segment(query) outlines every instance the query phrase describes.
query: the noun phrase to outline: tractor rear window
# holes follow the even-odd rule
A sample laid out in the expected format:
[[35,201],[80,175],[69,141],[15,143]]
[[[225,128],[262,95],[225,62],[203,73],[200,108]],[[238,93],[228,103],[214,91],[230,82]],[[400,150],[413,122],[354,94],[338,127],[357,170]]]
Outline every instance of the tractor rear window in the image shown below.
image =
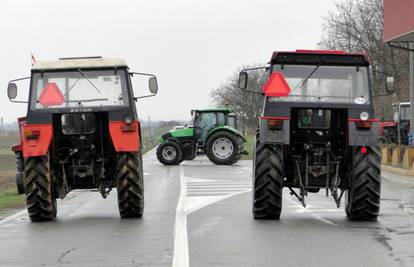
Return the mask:
[[288,97],[274,97],[269,100],[273,102],[281,101],[314,102],[348,103],[363,104],[368,104],[370,101],[368,78],[368,71],[366,67],[344,66],[328,66],[306,65],[273,65],[273,72],[282,72],[291,89],[290,93]]
[[74,71],[34,73],[32,79],[31,109],[62,108],[112,106],[128,105],[128,96],[125,76],[125,72],[121,70],[116,71],[112,70],[81,70]]
[[330,128],[331,120],[331,112],[330,110],[326,110],[318,109],[320,110],[312,109],[301,109],[298,113],[298,128],[307,128],[324,129],[328,129]]

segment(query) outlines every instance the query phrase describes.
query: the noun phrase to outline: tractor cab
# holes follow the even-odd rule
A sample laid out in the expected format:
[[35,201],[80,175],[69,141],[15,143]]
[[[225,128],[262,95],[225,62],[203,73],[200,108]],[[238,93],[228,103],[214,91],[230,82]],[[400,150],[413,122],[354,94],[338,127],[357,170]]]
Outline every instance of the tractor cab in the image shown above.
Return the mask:
[[402,103],[397,103],[393,105],[394,107],[394,120],[397,124],[397,131],[399,134],[398,138],[398,143],[408,145],[408,137],[410,130],[410,114],[411,116],[410,107],[410,102],[400,102]]
[[227,116],[232,111],[225,109],[208,109],[204,110],[193,110],[194,118],[193,123],[195,138],[197,141],[197,148],[202,149],[206,140],[206,138],[209,132],[216,127],[228,125],[227,122]]
[[226,124],[231,127],[238,130],[237,118],[236,114],[232,113],[228,113],[226,119],[227,117],[227,122]]
[[174,130],[168,132],[160,137],[160,145],[157,151],[157,155],[160,162],[166,165],[175,165],[184,160],[193,160],[199,154],[207,154],[210,160],[217,164],[233,164],[239,159],[241,154],[245,153],[244,144],[245,140],[240,132],[235,128],[237,119],[235,114],[231,113],[233,111],[226,109],[200,109],[191,111],[193,125],[184,129]]

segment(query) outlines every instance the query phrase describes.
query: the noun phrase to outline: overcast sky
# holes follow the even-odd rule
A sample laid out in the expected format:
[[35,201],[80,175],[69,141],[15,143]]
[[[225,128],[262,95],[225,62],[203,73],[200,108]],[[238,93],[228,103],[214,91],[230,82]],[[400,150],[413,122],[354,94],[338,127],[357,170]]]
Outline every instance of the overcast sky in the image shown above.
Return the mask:
[[[0,104],[0,115],[7,123],[26,113],[26,105],[9,103],[6,92],[8,80],[26,76],[30,73],[30,54],[33,53],[38,60],[56,59],[62,57],[99,55],[109,57],[123,57],[128,63],[131,70],[154,73],[158,76],[159,92],[157,96],[140,100],[137,105],[139,116],[146,119],[150,115],[152,120],[188,119],[191,108],[213,106],[209,95],[211,90],[217,87],[241,65],[257,62],[268,62],[273,50],[315,49],[322,33],[322,16],[333,9],[333,0],[153,0],[149,1],[135,0],[35,0],[0,0]],[[146,88],[135,88],[136,91],[146,92]]]

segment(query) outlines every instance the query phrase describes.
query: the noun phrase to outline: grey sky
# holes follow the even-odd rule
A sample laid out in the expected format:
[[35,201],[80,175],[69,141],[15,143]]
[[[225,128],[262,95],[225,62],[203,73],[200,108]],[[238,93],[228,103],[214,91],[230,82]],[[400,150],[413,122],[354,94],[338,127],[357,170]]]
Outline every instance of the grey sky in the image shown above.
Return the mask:
[[[187,119],[191,108],[211,106],[209,94],[212,89],[218,86],[241,65],[256,62],[267,62],[274,50],[314,49],[321,36],[322,17],[329,10],[333,10],[333,0],[213,0],[154,0],[150,1],[58,0],[0,0],[0,87],[0,114],[7,122],[25,114],[26,105],[9,103],[6,92],[7,82],[12,79],[27,76],[30,70],[30,54],[32,53],[39,59],[56,59],[61,57],[97,55],[125,58],[132,70],[137,71],[155,73],[158,77],[160,90],[157,97],[139,100],[137,107],[141,118],[149,116],[154,120]],[[134,89],[145,93],[146,88]]]

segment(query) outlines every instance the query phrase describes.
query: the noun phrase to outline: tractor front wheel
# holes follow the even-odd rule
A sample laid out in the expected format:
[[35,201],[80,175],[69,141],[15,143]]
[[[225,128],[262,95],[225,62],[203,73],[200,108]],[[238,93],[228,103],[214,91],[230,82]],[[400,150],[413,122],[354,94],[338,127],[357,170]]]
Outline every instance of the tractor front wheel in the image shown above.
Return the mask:
[[254,154],[255,152],[253,163],[254,172],[253,174],[254,178],[253,187],[253,213],[254,219],[268,219],[279,220],[282,208],[282,198],[284,173],[283,154],[283,147],[280,145],[272,146],[265,144],[261,144],[257,133]]
[[241,157],[240,153],[241,141],[239,137],[234,134],[227,131],[219,131],[212,134],[208,139],[206,143],[206,154],[210,161],[218,165],[230,165],[236,163]]
[[179,144],[175,143],[177,142],[166,141],[158,146],[156,154],[158,159],[162,164],[167,165],[176,165],[180,164],[183,160],[183,152]]
[[142,157],[140,154],[125,152],[118,154],[117,163],[117,182],[118,204],[120,214],[122,218],[140,218],[143,216],[144,206],[144,185],[143,178]]
[[16,182],[17,190],[18,194],[24,194],[26,191],[24,181],[24,162],[23,153],[20,151],[15,153],[16,157]]
[[[353,148],[352,171],[350,187],[347,191],[346,200],[346,212],[348,217],[353,220],[365,220],[369,221],[376,220],[379,214],[380,206],[381,175],[380,164],[380,154],[378,146],[371,146],[373,147],[357,148]],[[361,152],[365,149],[365,153]]]
[[56,216],[57,210],[56,199],[53,193],[53,185],[50,172],[49,156],[41,156],[39,157],[30,157],[26,160],[25,169],[26,202],[29,216],[31,221],[35,222],[40,221],[46,221],[54,219]]

